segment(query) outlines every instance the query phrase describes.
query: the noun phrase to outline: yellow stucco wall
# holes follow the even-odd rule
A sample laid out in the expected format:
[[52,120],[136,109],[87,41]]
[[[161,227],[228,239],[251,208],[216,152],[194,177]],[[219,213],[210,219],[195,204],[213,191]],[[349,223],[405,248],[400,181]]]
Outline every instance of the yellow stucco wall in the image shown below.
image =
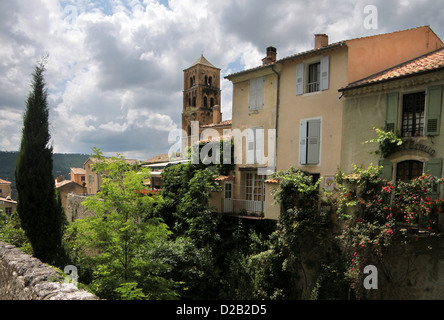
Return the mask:
[[[330,56],[329,89],[322,91],[300,95],[296,95],[296,64],[303,62],[307,62],[320,57],[315,57],[283,65],[281,76],[281,88],[279,112],[279,124],[277,158],[277,170],[285,170],[291,167],[298,167],[309,172],[323,175],[335,173],[340,163],[341,138],[342,128],[343,100],[339,98],[338,89],[347,84],[346,72],[347,68],[347,52],[346,47],[322,54]],[[321,140],[320,161],[319,165],[299,165],[299,138],[300,132],[299,128],[301,119],[321,118]]]

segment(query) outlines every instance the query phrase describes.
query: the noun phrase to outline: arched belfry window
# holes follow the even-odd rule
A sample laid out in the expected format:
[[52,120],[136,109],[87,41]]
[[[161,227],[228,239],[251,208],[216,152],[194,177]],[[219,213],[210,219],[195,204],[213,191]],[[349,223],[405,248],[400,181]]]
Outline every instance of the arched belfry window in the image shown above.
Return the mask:
[[208,85],[211,86],[212,86],[212,77],[210,76],[208,80]]
[[193,107],[196,107],[196,97],[193,97]]
[[396,170],[397,174],[396,179],[400,181],[409,181],[415,179],[419,177],[423,174],[423,162],[414,160],[405,160],[407,161],[398,162]]
[[193,79],[194,78],[190,77],[190,87],[193,87]]
[[208,107],[207,97],[205,95],[204,98],[204,107]]
[[213,108],[214,106],[214,98],[210,98],[210,108]]

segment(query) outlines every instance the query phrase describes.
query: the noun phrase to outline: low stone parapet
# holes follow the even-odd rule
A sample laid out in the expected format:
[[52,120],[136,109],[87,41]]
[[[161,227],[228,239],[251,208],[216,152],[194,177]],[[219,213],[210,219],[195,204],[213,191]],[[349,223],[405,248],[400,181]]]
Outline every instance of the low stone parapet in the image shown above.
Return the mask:
[[12,245],[0,242],[0,300],[97,300],[96,296],[84,290],[78,289],[76,285],[72,283],[65,282],[63,276],[56,269],[25,253]]

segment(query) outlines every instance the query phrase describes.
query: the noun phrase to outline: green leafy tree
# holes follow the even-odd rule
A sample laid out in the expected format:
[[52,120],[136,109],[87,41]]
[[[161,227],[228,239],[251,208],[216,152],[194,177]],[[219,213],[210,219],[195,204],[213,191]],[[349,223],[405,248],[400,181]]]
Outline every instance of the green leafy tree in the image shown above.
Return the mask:
[[99,150],[95,149],[94,157],[98,160],[92,168],[104,177],[101,190],[98,194],[87,198],[82,204],[89,210],[95,212],[94,216],[76,220],[69,228],[67,235],[72,252],[76,253],[75,262],[92,270],[92,280],[90,284],[91,289],[101,298],[112,299],[173,299],[177,297],[175,289],[177,284],[168,278],[167,271],[170,267],[161,261],[153,259],[150,254],[153,248],[168,240],[170,233],[166,224],[159,219],[152,217],[153,206],[156,202],[159,195],[153,195],[147,192],[145,182],[149,175],[149,169],[145,168],[137,170],[122,157],[105,158]]
[[32,83],[32,90],[29,94],[26,103],[26,110],[24,115],[22,137],[15,170],[15,180],[18,196],[17,210],[19,214],[22,227],[31,244],[34,256],[45,262],[61,266],[64,262],[64,253],[62,247],[63,226],[66,220],[61,206],[56,197],[54,178],[52,174],[53,165],[52,154],[52,148],[50,144],[49,123],[48,119],[49,113],[44,77],[45,65],[45,58],[35,66]]

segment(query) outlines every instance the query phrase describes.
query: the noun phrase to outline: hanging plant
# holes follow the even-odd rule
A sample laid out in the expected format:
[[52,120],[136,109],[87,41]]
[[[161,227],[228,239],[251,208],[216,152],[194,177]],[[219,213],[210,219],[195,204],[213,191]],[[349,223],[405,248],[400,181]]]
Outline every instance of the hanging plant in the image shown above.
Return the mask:
[[392,131],[386,131],[373,127],[377,134],[377,138],[366,141],[363,143],[378,143],[379,147],[374,153],[376,154],[380,154],[383,159],[395,152],[399,151],[400,147],[403,143],[403,141],[398,134]]

